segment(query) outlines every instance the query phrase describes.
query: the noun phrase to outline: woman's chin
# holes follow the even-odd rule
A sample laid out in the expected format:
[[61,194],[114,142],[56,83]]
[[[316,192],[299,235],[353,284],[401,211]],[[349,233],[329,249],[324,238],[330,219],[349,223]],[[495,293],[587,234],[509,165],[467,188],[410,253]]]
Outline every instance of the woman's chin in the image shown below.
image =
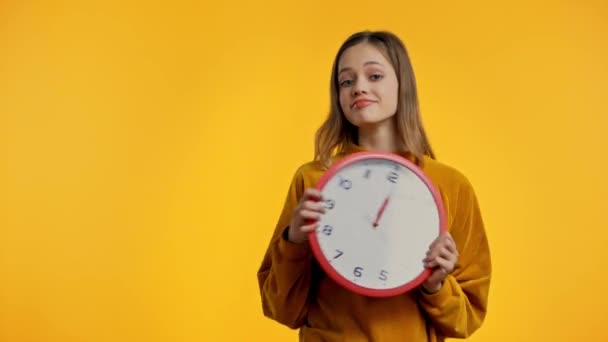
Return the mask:
[[384,123],[390,118],[390,116],[380,115],[371,115],[362,113],[355,116],[351,122],[354,125],[360,128],[372,128]]

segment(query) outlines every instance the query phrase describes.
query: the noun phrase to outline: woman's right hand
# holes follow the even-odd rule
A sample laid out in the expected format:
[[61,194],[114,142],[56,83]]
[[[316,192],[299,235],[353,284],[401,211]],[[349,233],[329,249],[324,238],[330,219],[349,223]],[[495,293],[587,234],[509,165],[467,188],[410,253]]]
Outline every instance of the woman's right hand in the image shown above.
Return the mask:
[[295,243],[304,243],[308,238],[308,233],[315,230],[318,226],[318,222],[325,210],[320,191],[314,188],[307,188],[304,192],[295,210],[289,227],[288,236],[289,241]]

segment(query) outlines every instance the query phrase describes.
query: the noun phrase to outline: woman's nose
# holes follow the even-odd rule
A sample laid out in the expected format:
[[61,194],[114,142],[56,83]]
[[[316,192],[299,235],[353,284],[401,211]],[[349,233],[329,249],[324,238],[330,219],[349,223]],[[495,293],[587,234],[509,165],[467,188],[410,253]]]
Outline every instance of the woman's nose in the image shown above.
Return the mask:
[[364,82],[357,82],[352,88],[352,95],[356,97],[367,93],[367,89],[365,84],[362,83]]

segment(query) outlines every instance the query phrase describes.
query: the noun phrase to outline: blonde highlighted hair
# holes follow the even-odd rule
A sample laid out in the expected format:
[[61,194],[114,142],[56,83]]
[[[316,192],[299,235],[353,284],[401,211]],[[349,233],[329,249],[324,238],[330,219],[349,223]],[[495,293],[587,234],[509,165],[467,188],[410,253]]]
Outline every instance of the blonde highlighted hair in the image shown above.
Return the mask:
[[371,44],[378,48],[387,58],[396,72],[399,86],[397,111],[394,117],[396,123],[398,142],[400,149],[413,155],[418,163],[422,162],[424,154],[435,159],[434,153],[428,139],[420,117],[419,103],[414,72],[405,45],[395,34],[385,31],[363,31],[354,34],[347,38],[339,49],[334,59],[331,76],[330,93],[331,104],[329,114],[327,118],[317,131],[315,138],[315,160],[319,161],[326,167],[330,166],[332,157],[337,153],[343,153],[349,144],[358,144],[358,138],[357,127],[351,124],[345,117],[340,106],[339,97],[338,66],[341,56],[346,49],[361,43]]

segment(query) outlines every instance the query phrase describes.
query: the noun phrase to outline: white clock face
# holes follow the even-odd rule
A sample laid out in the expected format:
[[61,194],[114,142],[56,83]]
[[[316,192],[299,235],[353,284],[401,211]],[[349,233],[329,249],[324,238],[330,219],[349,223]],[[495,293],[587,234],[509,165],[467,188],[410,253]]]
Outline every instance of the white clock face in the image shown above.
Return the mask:
[[440,229],[440,218],[439,211],[431,190],[419,176],[408,168],[395,162],[378,158],[355,162],[341,169],[329,179],[322,189],[326,210],[315,233],[320,250],[335,272],[349,282],[370,290],[388,290],[406,285],[424,272],[423,259],[432,241],[438,236]]

